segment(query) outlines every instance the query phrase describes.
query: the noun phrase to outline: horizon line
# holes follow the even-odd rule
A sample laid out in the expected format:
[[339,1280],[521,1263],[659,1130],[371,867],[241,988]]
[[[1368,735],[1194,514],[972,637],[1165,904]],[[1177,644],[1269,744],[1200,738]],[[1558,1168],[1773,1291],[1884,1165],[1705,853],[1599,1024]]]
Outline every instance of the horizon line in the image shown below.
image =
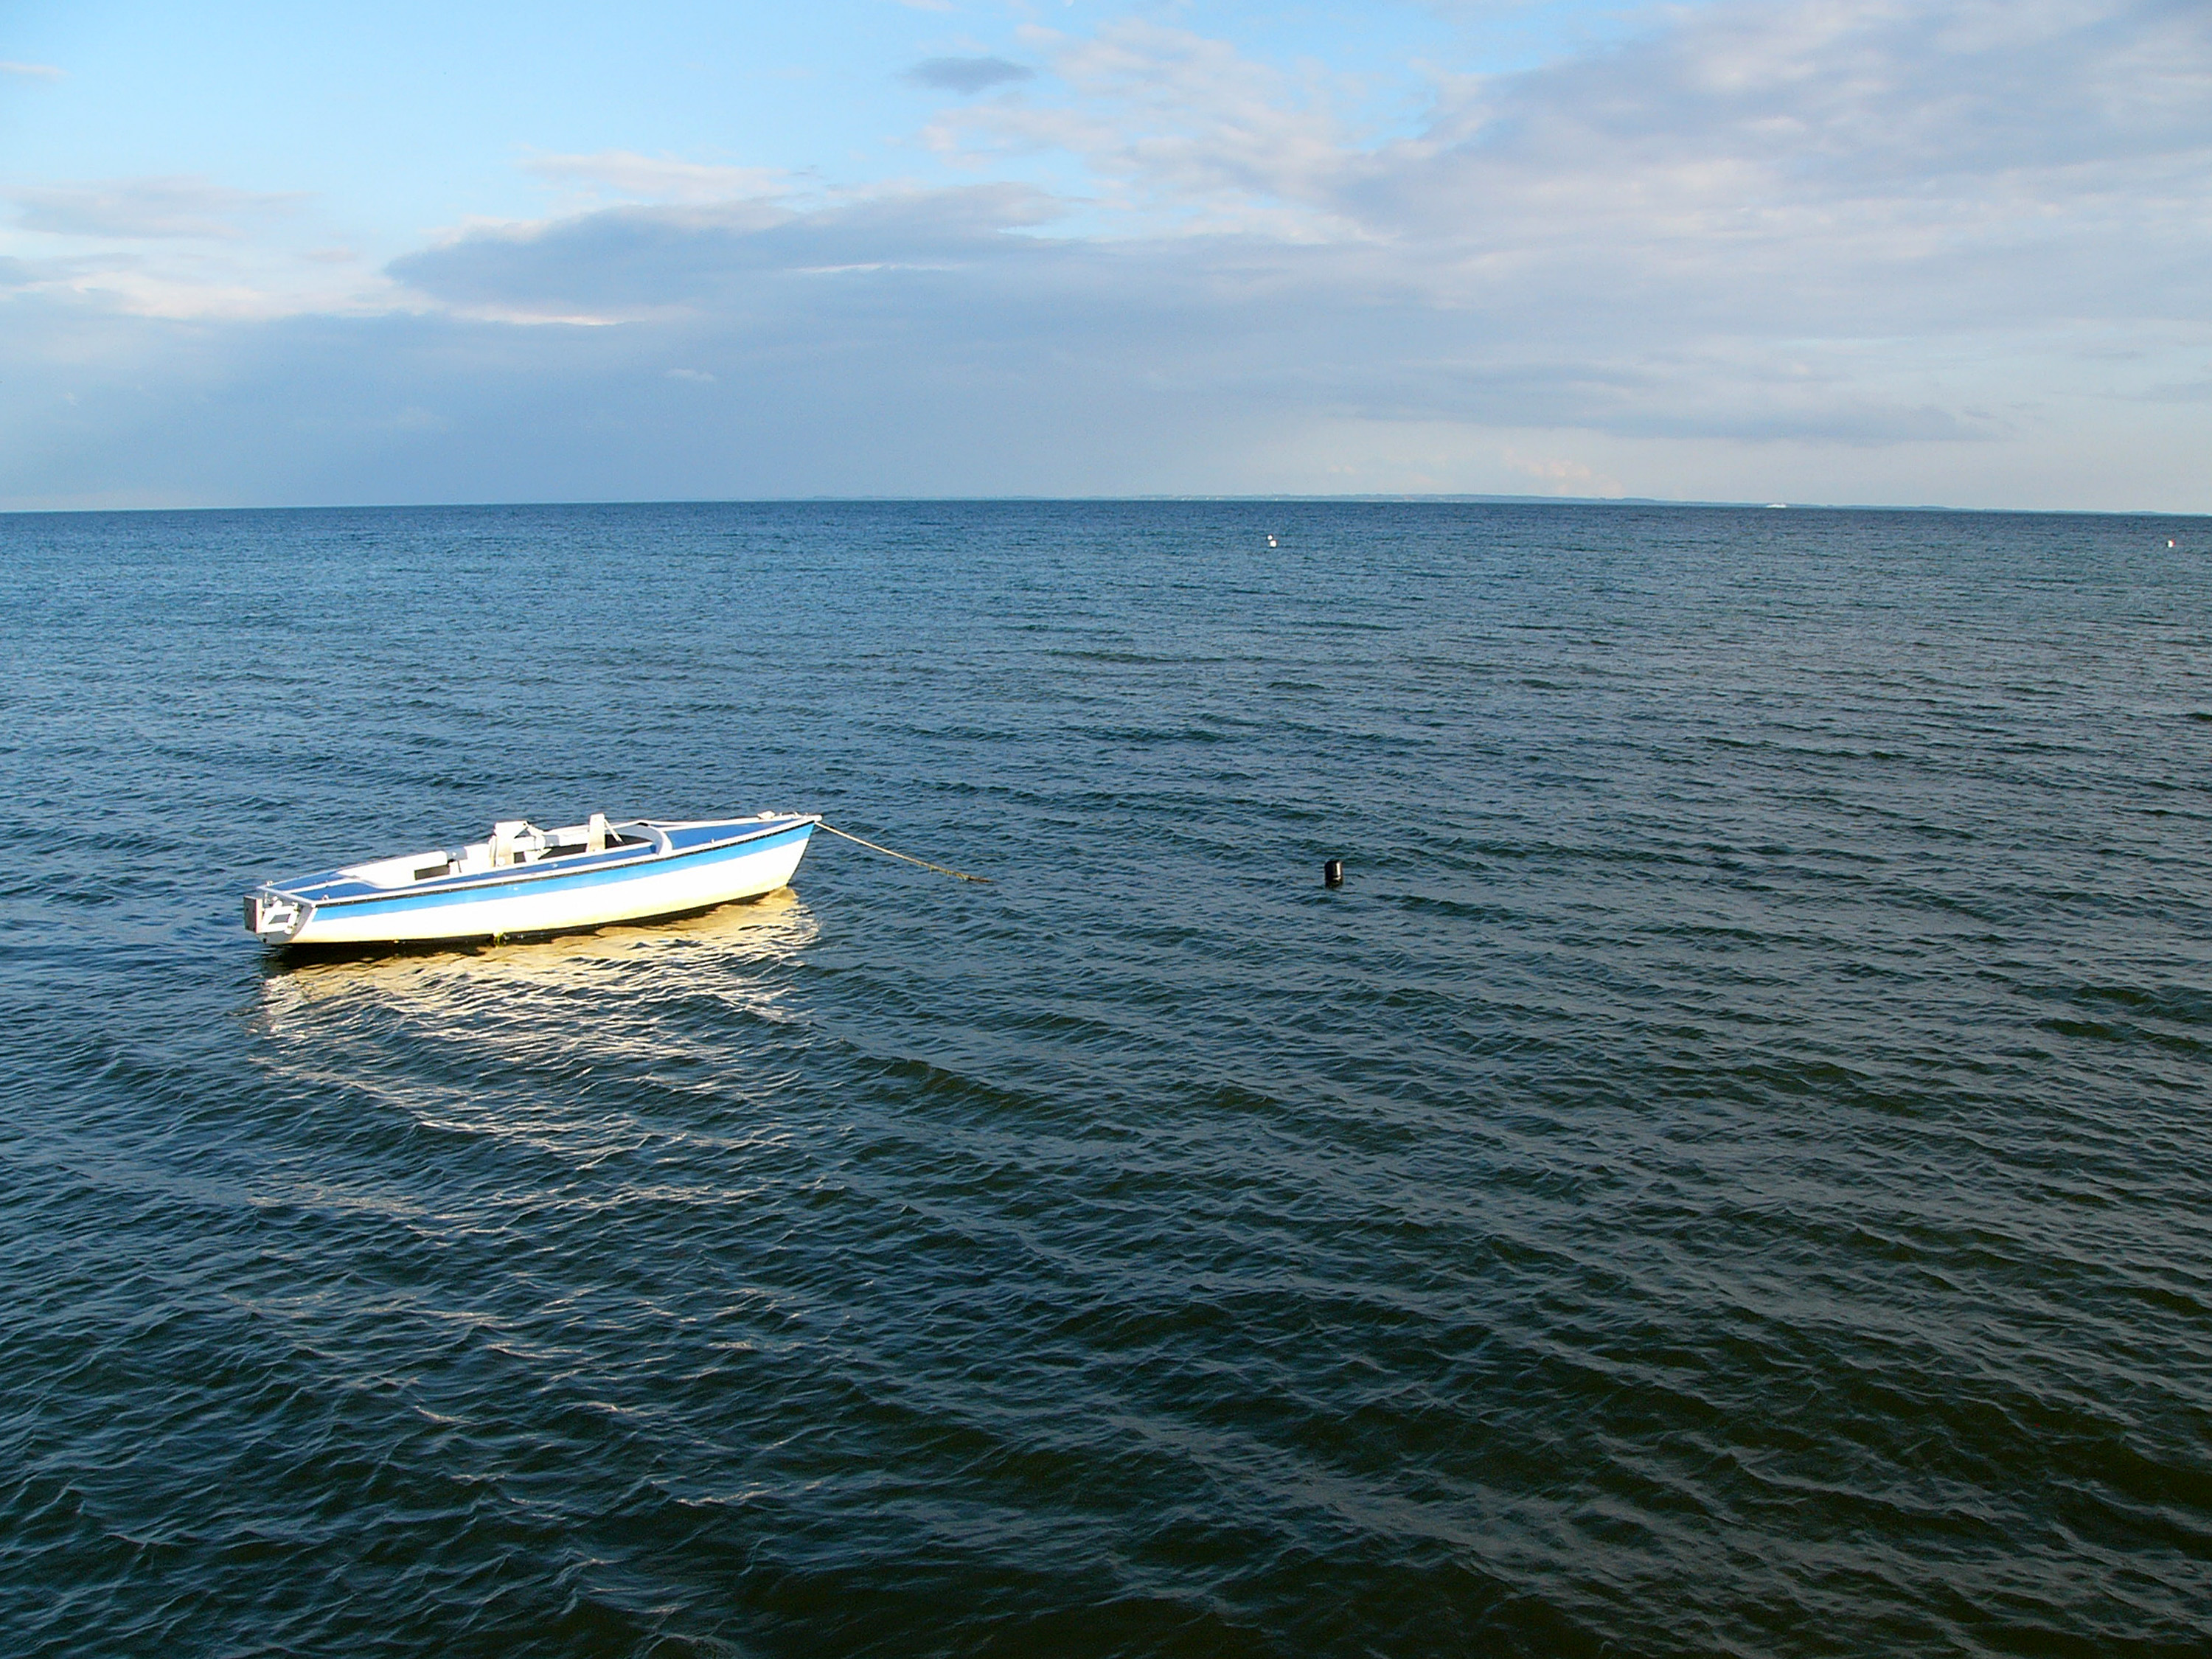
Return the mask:
[[1939,503],[1823,502],[1620,496],[1563,496],[1458,492],[1229,493],[1224,492],[1152,492],[1109,495],[997,494],[994,495],[830,494],[536,500],[494,500],[110,507],[0,507],[0,519],[120,514],[546,509],[550,508],[868,504],[922,505],[1206,503],[1241,504],[1419,504],[1576,507],[1650,507],[1709,510],[1864,512],[2203,519],[2212,513],[2148,508],[1960,507]]

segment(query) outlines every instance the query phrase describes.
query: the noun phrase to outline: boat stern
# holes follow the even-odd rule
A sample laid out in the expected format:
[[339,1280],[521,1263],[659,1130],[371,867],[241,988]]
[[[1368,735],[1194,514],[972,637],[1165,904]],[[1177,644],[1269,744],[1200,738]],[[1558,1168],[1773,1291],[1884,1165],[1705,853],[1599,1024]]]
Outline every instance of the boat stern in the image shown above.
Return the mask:
[[246,929],[267,944],[282,946],[295,940],[314,913],[313,903],[266,884],[247,894],[244,900],[244,921]]

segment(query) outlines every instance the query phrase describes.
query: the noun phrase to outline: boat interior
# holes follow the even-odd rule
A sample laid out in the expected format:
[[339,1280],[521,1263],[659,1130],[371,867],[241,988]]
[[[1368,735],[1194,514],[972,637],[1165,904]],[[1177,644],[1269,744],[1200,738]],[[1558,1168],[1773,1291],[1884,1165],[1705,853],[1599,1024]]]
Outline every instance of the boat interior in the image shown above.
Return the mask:
[[459,875],[476,875],[525,865],[534,865],[574,856],[630,849],[645,850],[659,845],[654,837],[637,823],[611,824],[603,813],[595,813],[584,823],[544,830],[524,820],[500,821],[487,839],[452,850],[440,849],[381,860],[347,868],[340,873],[380,887],[394,888]]

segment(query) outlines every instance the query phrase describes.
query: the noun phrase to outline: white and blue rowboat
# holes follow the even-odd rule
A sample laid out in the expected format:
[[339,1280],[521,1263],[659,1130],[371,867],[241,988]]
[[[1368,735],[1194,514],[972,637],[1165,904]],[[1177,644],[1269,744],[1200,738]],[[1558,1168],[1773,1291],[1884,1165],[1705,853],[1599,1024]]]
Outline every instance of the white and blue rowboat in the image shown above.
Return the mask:
[[263,884],[245,898],[246,927],[270,945],[285,947],[392,945],[544,935],[687,914],[775,891],[790,883],[818,819],[810,815],[763,813],[752,817],[674,822],[641,820],[611,823],[600,813],[579,825],[544,831],[520,820],[497,823],[489,838],[459,848],[389,857]]

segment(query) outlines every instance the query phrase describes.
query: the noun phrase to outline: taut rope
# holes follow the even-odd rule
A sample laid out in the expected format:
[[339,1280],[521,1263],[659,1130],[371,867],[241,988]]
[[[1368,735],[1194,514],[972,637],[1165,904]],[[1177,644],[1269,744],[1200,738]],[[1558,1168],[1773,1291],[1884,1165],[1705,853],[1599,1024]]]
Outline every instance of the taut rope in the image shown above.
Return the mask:
[[882,846],[817,819],[817,827],[870,849],[968,882],[992,885],[991,878],[968,873]]

